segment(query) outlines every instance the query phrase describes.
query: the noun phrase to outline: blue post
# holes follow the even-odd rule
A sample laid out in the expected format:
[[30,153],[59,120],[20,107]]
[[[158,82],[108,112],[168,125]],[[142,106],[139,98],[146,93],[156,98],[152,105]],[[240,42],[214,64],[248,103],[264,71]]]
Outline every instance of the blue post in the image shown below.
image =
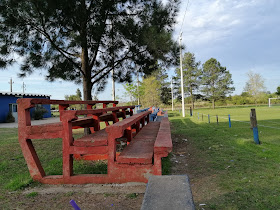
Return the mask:
[[208,123],[210,123],[210,115],[208,113]]
[[229,128],[231,128],[231,121],[230,114],[228,115],[229,121]]
[[192,111],[192,107],[190,107],[190,116],[191,118],[193,114]]
[[253,130],[253,132],[254,140],[256,144],[260,144],[258,131],[257,122],[256,115],[256,111],[255,109],[251,109],[250,118],[251,123],[251,127]]
[[260,144],[259,139],[258,131],[258,127],[253,127],[253,130],[254,140],[256,144]]
[[199,119],[199,111],[198,113],[198,121]]
[[71,200],[70,203],[75,210],[81,210],[74,200]]

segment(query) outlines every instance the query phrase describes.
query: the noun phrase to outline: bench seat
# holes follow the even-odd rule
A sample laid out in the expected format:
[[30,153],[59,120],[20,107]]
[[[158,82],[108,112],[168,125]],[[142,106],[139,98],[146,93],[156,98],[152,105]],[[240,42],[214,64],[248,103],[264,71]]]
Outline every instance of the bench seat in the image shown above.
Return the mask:
[[153,155],[154,151],[154,143],[156,139],[158,131],[160,126],[160,122],[151,122],[145,126],[134,138],[129,145],[127,145],[117,158],[117,163],[135,164],[152,164]]
[[117,163],[130,164],[152,164],[153,152],[154,142],[138,141],[133,140],[124,150],[123,150],[117,158]]
[[96,132],[85,136],[75,140],[74,141],[73,145],[75,146],[84,147],[101,146],[107,146],[108,144],[108,133],[107,133],[104,128],[103,130],[97,131]]
[[157,136],[160,125],[160,122],[151,122],[143,128],[134,138],[135,140],[146,141],[152,141],[154,142]]

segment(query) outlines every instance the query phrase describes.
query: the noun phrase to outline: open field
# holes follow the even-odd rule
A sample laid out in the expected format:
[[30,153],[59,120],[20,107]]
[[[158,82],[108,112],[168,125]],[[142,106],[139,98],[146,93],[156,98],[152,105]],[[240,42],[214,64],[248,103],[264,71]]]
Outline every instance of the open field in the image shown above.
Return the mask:
[[[228,108],[212,110],[210,109],[201,109],[195,110],[193,117],[189,117],[189,113],[186,113],[187,117],[183,119],[178,112],[169,112],[169,116],[172,123],[173,134],[178,136],[182,139],[186,139],[191,146],[189,152],[195,151],[191,160],[191,166],[188,166],[186,170],[191,177],[191,182],[194,183],[193,188],[195,201],[198,208],[211,209],[279,209],[280,203],[280,107],[257,107],[256,110],[259,128],[261,145],[254,144],[252,131],[250,128],[250,108]],[[232,129],[228,125],[228,114],[230,114],[232,119]],[[216,115],[219,115],[219,124],[216,123]],[[209,125],[207,115],[212,116]],[[202,113],[205,115],[202,121]],[[201,206],[198,204],[207,204]],[[198,112],[200,116],[198,120]]]
[[[189,112],[185,112],[187,117],[183,119],[177,111],[169,112],[169,118],[172,124],[172,137],[174,146],[173,153],[170,157],[171,165],[169,161],[164,163],[164,167],[172,174],[189,174],[194,198],[197,209],[279,209],[280,203],[280,107],[256,107],[259,128],[261,145],[254,144],[252,131],[250,127],[249,118],[250,108],[245,108],[223,108],[214,110],[208,109],[196,109],[193,117],[189,117]],[[87,188],[82,186],[64,187],[64,191],[55,193],[41,193],[45,191],[48,192],[52,186],[43,186],[38,183],[34,183],[31,179],[19,146],[17,136],[17,129],[0,128],[0,206],[4,209],[26,208],[39,209],[46,208],[69,209],[69,199],[77,200],[83,209],[91,209],[93,204],[95,209],[139,209],[143,198],[143,189],[134,189],[120,193],[116,193],[111,190],[97,194],[90,194],[82,191]],[[62,168],[61,139],[52,139],[50,140],[33,140],[34,144],[47,174],[62,174]],[[106,173],[106,162],[85,162],[75,161],[74,173]],[[228,127],[227,115],[231,113],[232,123],[232,128]],[[208,121],[207,114],[212,115],[210,125]],[[76,135],[82,135],[82,130],[76,130]],[[219,115],[219,124],[216,123],[216,115]],[[202,121],[201,114],[205,114]]]

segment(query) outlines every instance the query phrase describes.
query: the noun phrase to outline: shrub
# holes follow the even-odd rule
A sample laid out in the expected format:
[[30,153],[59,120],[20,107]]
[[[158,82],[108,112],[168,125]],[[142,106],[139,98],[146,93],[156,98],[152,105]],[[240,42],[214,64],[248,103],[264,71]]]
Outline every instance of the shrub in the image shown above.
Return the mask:
[[15,119],[13,115],[12,116],[12,112],[9,112],[6,118],[6,122],[9,123],[15,122]]
[[33,111],[33,116],[34,120],[38,120],[43,119],[43,115],[48,112],[44,107],[40,106],[36,106],[34,112]]

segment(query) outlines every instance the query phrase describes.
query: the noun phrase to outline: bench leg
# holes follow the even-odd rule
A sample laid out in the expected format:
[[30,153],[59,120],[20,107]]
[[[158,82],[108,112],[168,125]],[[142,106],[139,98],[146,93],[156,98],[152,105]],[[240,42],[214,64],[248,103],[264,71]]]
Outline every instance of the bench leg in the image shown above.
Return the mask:
[[73,155],[71,154],[63,154],[63,176],[64,178],[68,178],[73,175]]
[[62,138],[63,143],[62,147],[63,151],[63,176],[64,178],[68,178],[73,175],[73,154],[70,154],[70,146],[73,145],[72,127],[72,123],[63,121],[63,140]]
[[162,175],[162,165],[161,156],[155,154],[154,157],[154,175]]
[[42,179],[45,175],[45,172],[41,165],[41,164],[36,152],[31,140],[29,139],[21,139],[19,140],[21,148],[29,170],[31,176],[34,180],[38,180]]
[[108,136],[108,161],[107,170],[108,170],[107,172],[108,176],[112,178],[114,176],[116,168],[115,169],[116,153],[116,144],[115,137],[110,134]]
[[125,135],[127,139],[127,142],[131,142],[132,138],[133,138],[132,129],[133,128],[129,127],[125,130]]

